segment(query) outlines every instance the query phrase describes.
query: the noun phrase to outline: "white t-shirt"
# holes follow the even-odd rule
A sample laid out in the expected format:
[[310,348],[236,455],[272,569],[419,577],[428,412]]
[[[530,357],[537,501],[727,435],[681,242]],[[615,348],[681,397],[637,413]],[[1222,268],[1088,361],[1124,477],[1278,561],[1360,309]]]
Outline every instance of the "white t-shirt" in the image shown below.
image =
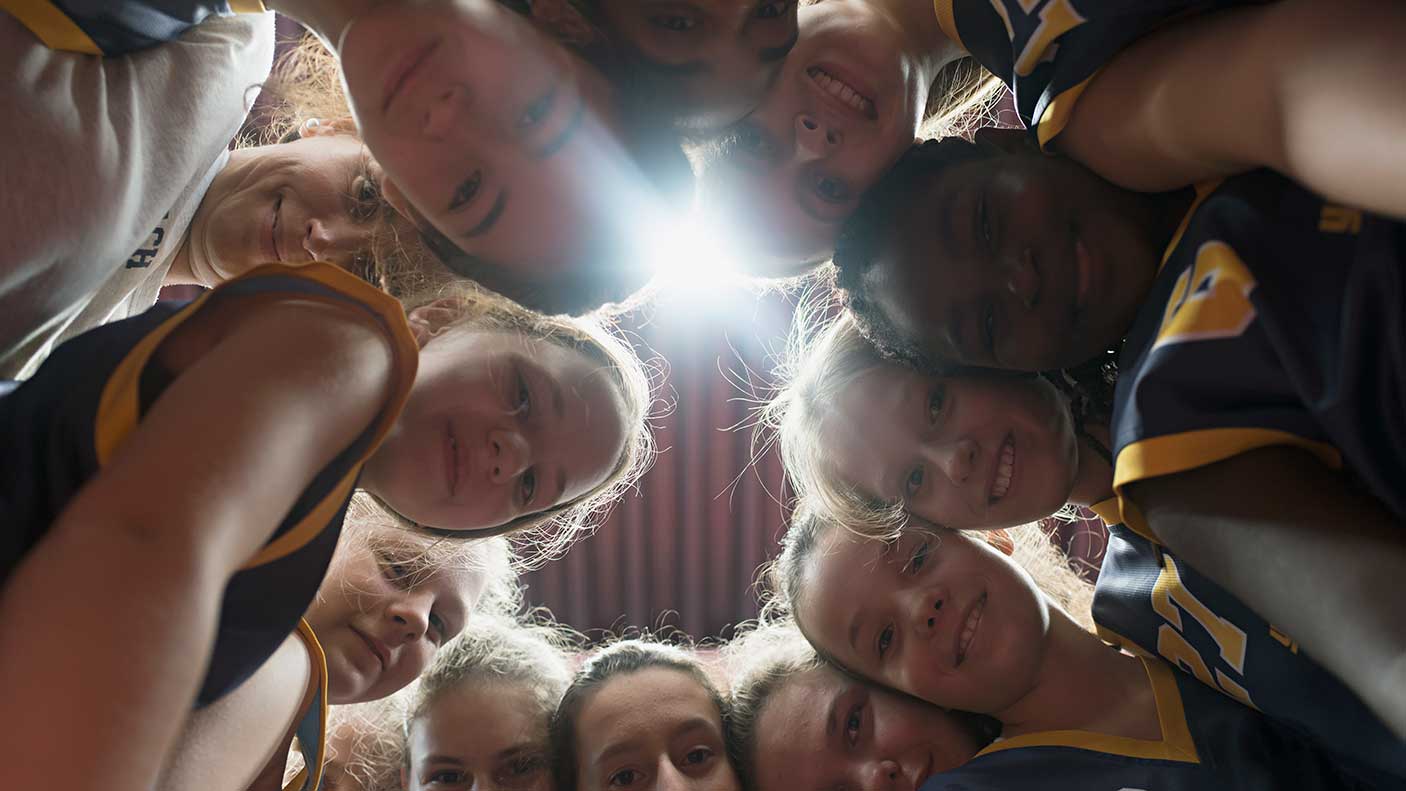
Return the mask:
[[[81,318],[96,325],[122,307],[132,313],[150,305],[193,212],[244,119],[271,66],[274,43],[274,14],[239,15],[206,21],[177,40],[127,56],[106,58],[49,50],[9,14],[0,14],[0,102],[6,117],[0,124],[0,351],[0,378],[15,378]],[[124,271],[150,249],[150,266]],[[147,244],[160,236],[155,250]]]

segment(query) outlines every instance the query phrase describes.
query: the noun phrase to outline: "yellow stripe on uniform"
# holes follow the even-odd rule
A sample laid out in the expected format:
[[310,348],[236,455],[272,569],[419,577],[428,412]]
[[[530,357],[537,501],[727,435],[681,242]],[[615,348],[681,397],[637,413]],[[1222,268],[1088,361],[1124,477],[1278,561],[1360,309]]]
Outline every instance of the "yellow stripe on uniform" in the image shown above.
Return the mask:
[[261,0],[229,0],[228,4],[231,11],[237,14],[254,14],[263,13],[267,10]]
[[1184,706],[1171,668],[1157,659],[1140,658],[1153,690],[1162,736],[1161,740],[1145,740],[1081,730],[1046,731],[1021,735],[993,743],[976,755],[980,756],[1010,749],[1047,746],[1066,747],[1142,759],[1177,761],[1185,763],[1201,763],[1186,720]]
[[942,32],[965,52],[969,51],[963,43],[957,28],[953,6],[953,0],[933,0],[935,14]]
[[79,26],[54,4],[45,0],[0,0],[0,9],[10,14],[31,31],[43,44],[51,49],[93,55],[104,55],[96,43]]
[[328,675],[325,653],[306,619],[300,619],[295,633],[303,642],[309,654],[311,677],[297,721],[301,722],[307,711],[307,706],[316,700],[319,707],[319,729],[321,737],[316,745],[309,746],[299,741],[299,747],[304,759],[304,767],[284,787],[284,791],[310,791],[319,788],[326,759],[328,699]]

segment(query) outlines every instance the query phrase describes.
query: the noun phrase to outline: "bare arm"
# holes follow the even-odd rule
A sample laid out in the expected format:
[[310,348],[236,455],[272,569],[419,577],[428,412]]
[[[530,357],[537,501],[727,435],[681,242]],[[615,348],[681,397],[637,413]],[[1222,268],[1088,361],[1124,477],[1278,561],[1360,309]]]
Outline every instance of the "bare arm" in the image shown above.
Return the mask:
[[386,398],[391,362],[388,342],[375,330],[331,305],[287,303],[258,311],[174,380],[107,466],[82,489],[0,592],[0,700],[4,700],[8,724],[0,741],[0,788],[41,788],[63,767],[67,788],[148,791],[187,716],[210,651],[222,591],[230,576],[264,541],[310,479],[367,426]]
[[1168,26],[1134,44],[1110,62],[1088,86],[1058,144],[1059,149],[1120,185],[1143,191],[1160,191],[1264,166],[1278,170],[1334,201],[1406,219],[1406,92],[1400,83],[1406,70],[1406,5],[1396,0],[1284,0],[1264,5],[1210,13]]
[[[197,788],[203,791],[244,791],[254,784],[255,776],[274,775],[274,789],[281,788],[281,781],[291,735],[296,725],[299,705],[306,691],[310,673],[307,649],[297,635],[289,637],[261,668],[232,692],[218,701],[192,713],[159,783],[156,791],[184,791]],[[273,766],[277,771],[264,771]]]
[[1304,650],[1339,678],[1400,736],[1406,736],[1406,615],[1398,606],[1400,583],[1406,576],[1406,527],[1371,497],[1350,488],[1345,480],[1304,451],[1284,446],[1258,450],[1192,471],[1134,483],[1126,492],[1160,540],[1188,563],[1230,591],[1266,619],[1298,641]]

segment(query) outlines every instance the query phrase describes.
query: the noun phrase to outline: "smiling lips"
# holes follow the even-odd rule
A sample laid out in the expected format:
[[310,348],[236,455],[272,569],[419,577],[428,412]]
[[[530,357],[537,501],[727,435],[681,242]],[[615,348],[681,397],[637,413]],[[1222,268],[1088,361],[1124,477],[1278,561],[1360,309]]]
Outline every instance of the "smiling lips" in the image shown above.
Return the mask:
[[371,652],[377,659],[383,671],[388,667],[390,661],[389,648],[381,641],[364,633],[354,628],[351,630],[361,638]]
[[988,501],[988,505],[992,505],[999,501],[1008,493],[1013,477],[1015,457],[1015,451],[1013,435],[1007,435],[1000,448],[995,473],[992,480]]
[[851,108],[859,115],[870,120],[878,119],[875,106],[872,100],[838,77],[819,67],[812,67],[807,69],[807,73],[817,86],[841,103]]
[[984,591],[980,596],[969,608],[961,630],[957,635],[956,654],[955,666],[960,666],[964,661],[980,625],[987,600],[987,595]]

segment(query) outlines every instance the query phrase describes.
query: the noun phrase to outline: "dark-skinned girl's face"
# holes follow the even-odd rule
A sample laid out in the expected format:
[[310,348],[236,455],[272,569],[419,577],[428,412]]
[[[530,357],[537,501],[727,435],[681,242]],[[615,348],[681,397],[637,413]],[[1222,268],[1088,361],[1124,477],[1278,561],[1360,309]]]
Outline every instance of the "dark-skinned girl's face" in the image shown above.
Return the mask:
[[936,169],[899,208],[864,280],[863,288],[899,334],[910,338],[928,358],[961,365],[1031,371],[1068,367],[1085,361],[1120,342],[1152,280],[1167,240],[1159,238],[1145,203],[1070,160],[1043,154],[1024,142],[1021,130],[988,130],[979,140],[993,150],[990,155]]

